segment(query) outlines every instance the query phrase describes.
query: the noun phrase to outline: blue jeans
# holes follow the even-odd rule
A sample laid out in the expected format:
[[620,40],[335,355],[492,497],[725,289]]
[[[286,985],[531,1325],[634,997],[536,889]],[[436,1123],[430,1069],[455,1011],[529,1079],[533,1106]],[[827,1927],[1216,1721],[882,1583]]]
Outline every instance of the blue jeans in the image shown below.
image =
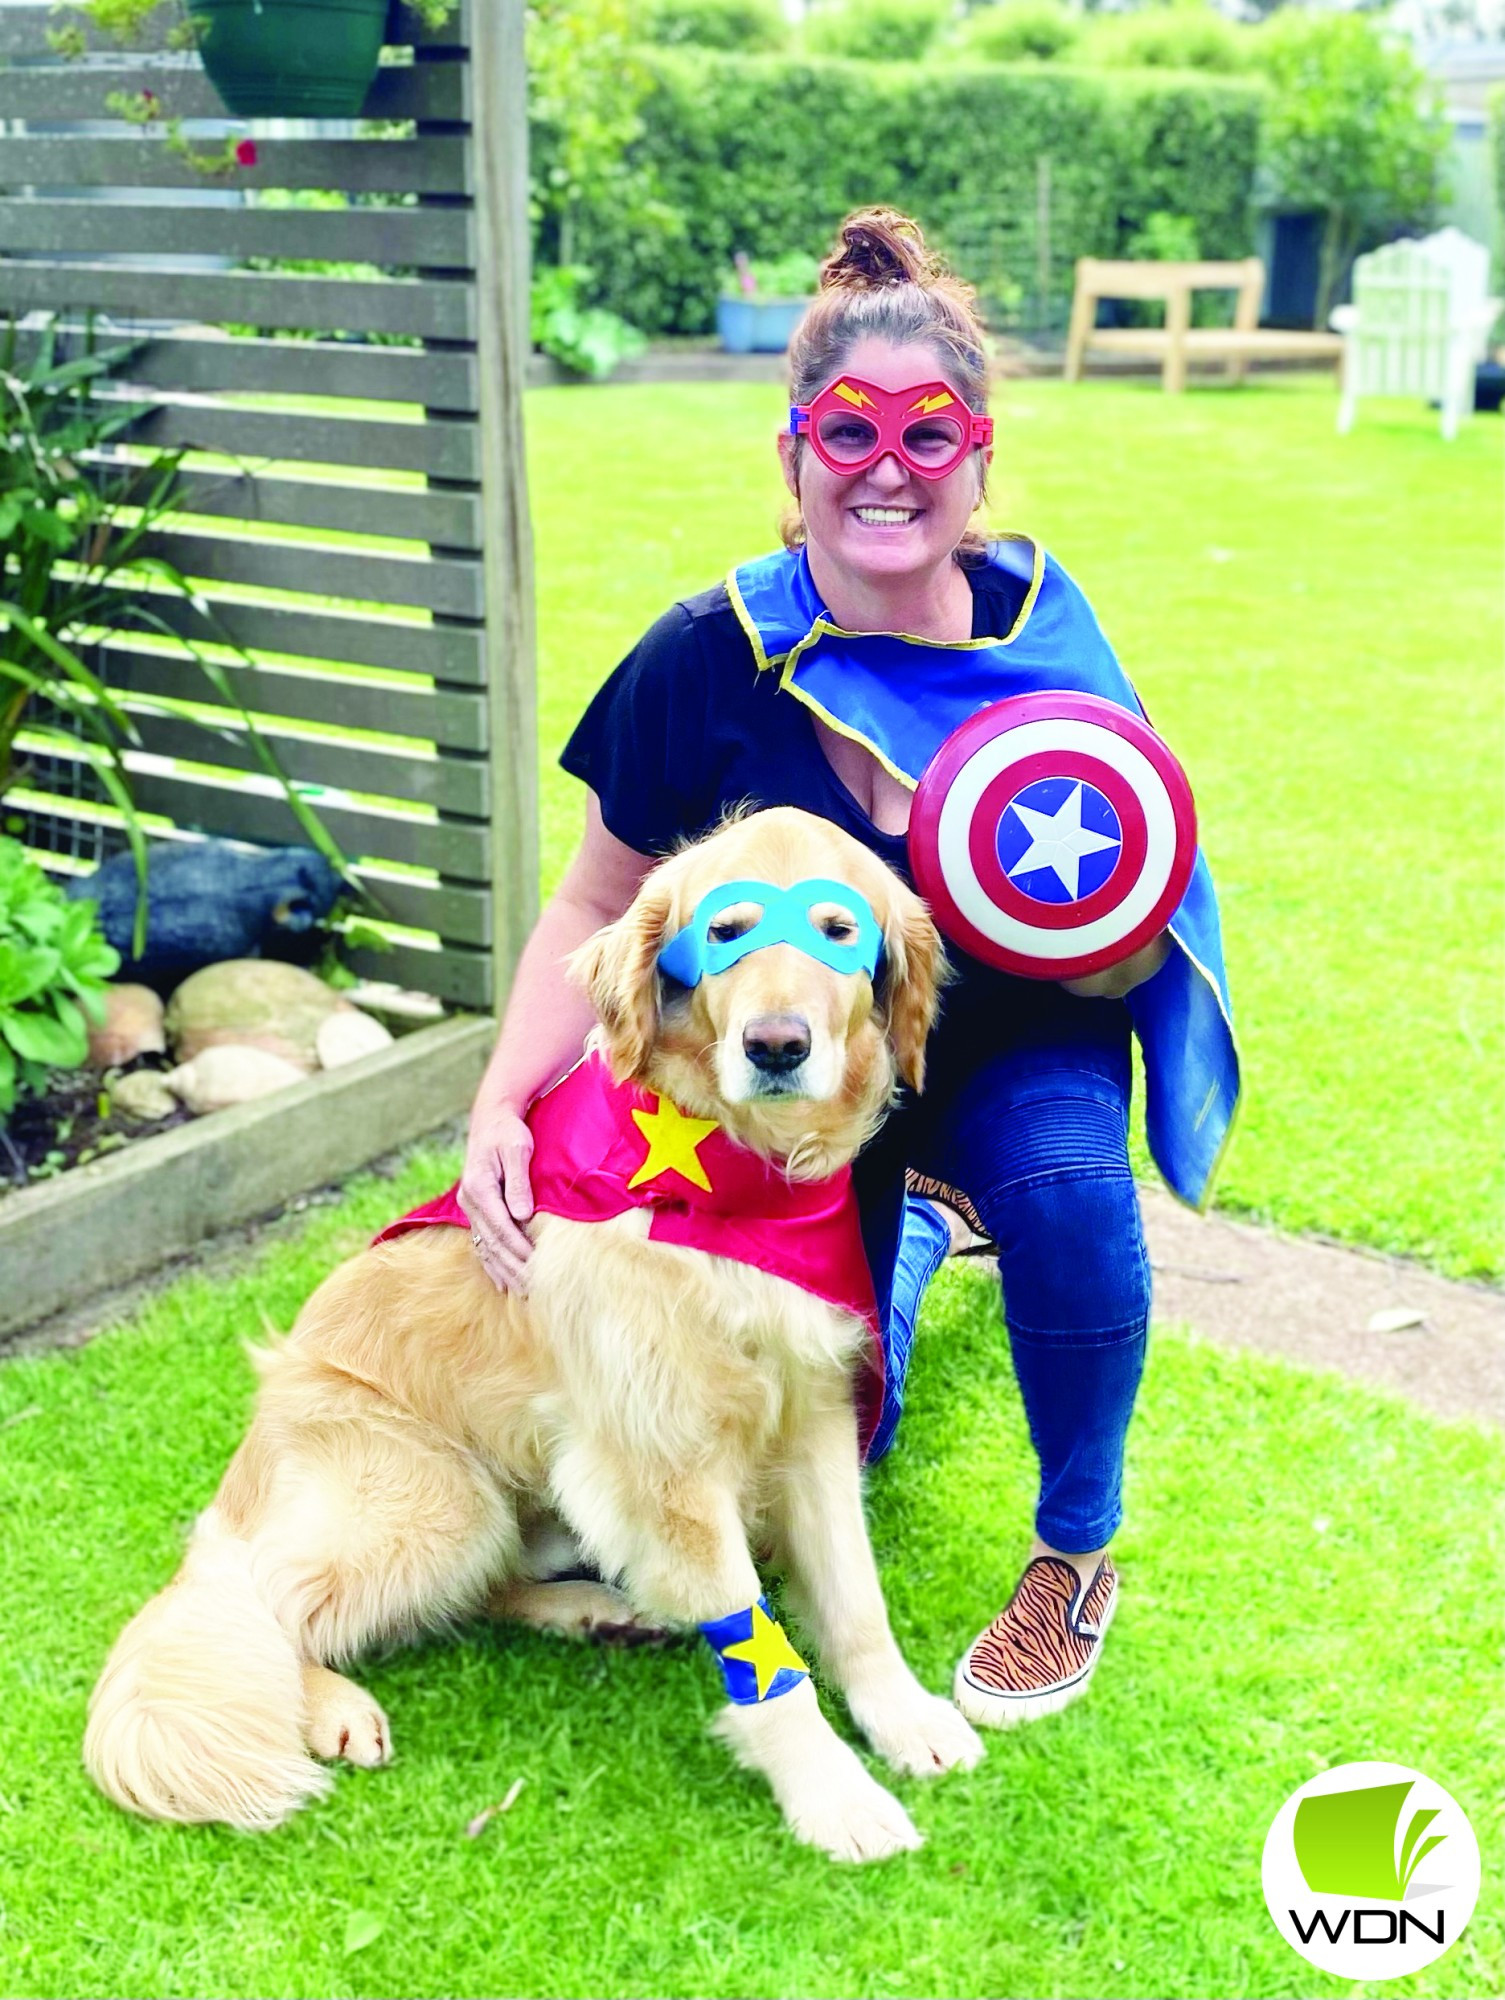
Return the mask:
[[[1005,1322],[1041,1476],[1036,1532],[1054,1548],[1077,1553],[1105,1545],[1121,1521],[1124,1444],[1144,1361],[1150,1304],[1149,1264],[1126,1142],[1131,1073],[1125,1009],[1086,1002],[1060,1033],[1036,1032],[960,1076],[938,1078],[939,1089],[911,1107],[903,1142],[906,1160],[920,1172],[965,1192],[998,1252]],[[927,1203],[904,1201],[893,1256],[874,1267],[892,1272],[883,1297],[891,1386],[872,1457],[888,1447],[902,1405],[904,1376],[922,1292],[946,1253],[940,1223]]]

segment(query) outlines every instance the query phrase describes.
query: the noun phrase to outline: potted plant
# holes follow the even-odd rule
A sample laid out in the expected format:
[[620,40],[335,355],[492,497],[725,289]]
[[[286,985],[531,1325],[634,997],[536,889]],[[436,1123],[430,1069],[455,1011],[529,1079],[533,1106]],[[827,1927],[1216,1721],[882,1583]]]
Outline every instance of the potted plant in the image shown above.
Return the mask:
[[387,24],[387,0],[191,0],[202,64],[228,110],[245,117],[340,118],[358,116],[376,73]]
[[717,328],[724,350],[735,353],[783,351],[818,285],[817,261],[802,253],[791,253],[777,259],[755,262],[739,251],[717,302]]
[[[456,9],[454,0],[374,0],[69,0],[69,11],[81,14],[120,44],[135,42],[160,5],[170,6],[179,17],[167,37],[170,48],[197,47],[206,72],[229,112],[245,117],[338,118],[358,116],[369,91],[390,26],[395,37],[406,31],[392,19],[404,10],[430,28],[439,27]],[[86,45],[81,27],[76,22],[51,33],[52,45],[64,54],[82,55]]]

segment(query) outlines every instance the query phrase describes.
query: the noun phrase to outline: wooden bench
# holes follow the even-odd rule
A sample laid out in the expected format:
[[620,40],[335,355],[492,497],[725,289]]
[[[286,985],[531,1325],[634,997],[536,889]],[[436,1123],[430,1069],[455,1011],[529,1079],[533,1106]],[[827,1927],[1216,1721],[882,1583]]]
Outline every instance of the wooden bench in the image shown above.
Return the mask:
[[[1162,358],[1162,387],[1169,393],[1185,389],[1189,362],[1223,362],[1228,380],[1241,381],[1250,359],[1282,359],[1342,363],[1342,340],[1335,334],[1258,328],[1256,324],[1265,281],[1263,261],[1254,257],[1236,261],[1167,262],[1079,259],[1075,271],[1075,287],[1065,357],[1065,380],[1079,381],[1088,350]],[[1162,300],[1166,306],[1164,327],[1097,329],[1094,324],[1097,304],[1100,299]],[[1232,328],[1192,328],[1191,303],[1194,291],[1213,289],[1238,292]]]

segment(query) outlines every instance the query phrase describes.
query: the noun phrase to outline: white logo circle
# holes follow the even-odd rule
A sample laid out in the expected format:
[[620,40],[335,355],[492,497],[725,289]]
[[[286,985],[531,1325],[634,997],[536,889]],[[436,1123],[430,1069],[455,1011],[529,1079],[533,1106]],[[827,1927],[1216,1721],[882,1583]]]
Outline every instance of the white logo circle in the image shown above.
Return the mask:
[[1455,1942],[1472,1916],[1480,1886],[1479,1846],[1466,1815],[1447,1791],[1415,1769],[1385,1762],[1356,1762],[1335,1767],[1301,1786],[1282,1806],[1267,1835],[1261,1864],[1265,1898],[1276,1927],[1299,1954],[1318,1968],[1347,1979],[1387,1980],[1413,1973],[1441,1956]]

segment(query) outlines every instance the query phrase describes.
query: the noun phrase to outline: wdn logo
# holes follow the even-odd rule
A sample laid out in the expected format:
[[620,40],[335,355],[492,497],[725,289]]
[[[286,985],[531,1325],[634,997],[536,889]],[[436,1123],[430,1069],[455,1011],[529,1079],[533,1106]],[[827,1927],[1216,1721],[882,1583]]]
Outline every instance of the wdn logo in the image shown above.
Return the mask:
[[1341,1765],[1304,1785],[1286,1801],[1269,1831],[1263,1854],[1263,1889],[1272,1918],[1289,1943],[1313,1965],[1348,1979],[1389,1979],[1414,1972],[1438,1957],[1454,1942],[1471,1917],[1480,1885],[1478,1846],[1467,1818],[1448,1793],[1417,1771],[1383,1762]]

